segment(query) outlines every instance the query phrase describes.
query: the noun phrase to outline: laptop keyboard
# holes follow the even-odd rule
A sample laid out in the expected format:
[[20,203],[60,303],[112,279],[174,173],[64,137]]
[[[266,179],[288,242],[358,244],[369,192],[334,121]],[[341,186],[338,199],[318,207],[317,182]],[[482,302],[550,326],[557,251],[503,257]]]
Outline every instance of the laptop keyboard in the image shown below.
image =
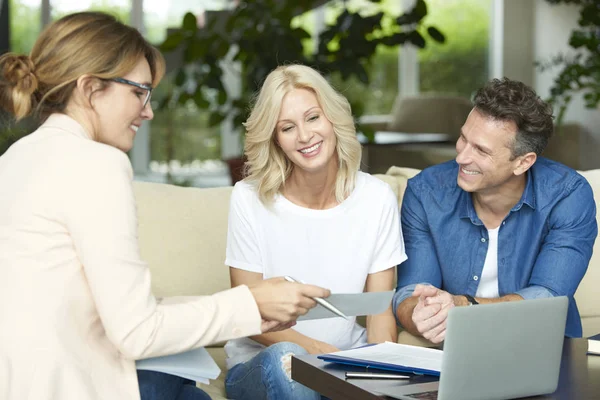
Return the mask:
[[422,400],[437,400],[438,396],[438,391],[428,391],[430,392],[425,392],[407,395],[406,397]]

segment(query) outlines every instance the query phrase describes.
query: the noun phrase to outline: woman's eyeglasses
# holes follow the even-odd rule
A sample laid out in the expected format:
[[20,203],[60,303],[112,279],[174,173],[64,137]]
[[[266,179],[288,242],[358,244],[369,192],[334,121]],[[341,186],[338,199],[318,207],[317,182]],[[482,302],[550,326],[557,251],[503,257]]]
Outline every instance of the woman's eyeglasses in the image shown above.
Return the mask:
[[143,107],[145,107],[149,101],[150,100],[153,88],[151,86],[135,82],[122,78],[111,78],[113,79],[108,79],[110,80],[119,83],[130,85],[141,89],[145,91],[145,97],[143,103]]

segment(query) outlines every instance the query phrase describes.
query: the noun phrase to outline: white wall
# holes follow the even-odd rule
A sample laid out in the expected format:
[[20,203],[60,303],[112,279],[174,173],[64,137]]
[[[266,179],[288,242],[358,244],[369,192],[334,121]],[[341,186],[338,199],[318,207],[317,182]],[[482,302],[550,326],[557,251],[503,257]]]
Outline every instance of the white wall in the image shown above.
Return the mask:
[[[551,5],[545,0],[525,0],[534,2],[534,8],[532,29],[533,35],[533,58],[537,61],[547,60],[552,56],[560,53],[567,54],[571,48],[567,45],[572,30],[577,27],[578,7],[570,5]],[[600,110],[590,110],[584,107],[583,99],[579,96],[569,105],[564,122],[578,122],[583,128],[580,155],[582,159],[582,169],[600,168],[600,114]],[[540,96],[544,98],[548,96],[554,78],[561,68],[556,68],[542,72],[536,67],[533,72],[533,86]]]
[[534,9],[532,0],[495,0],[494,5],[494,19],[492,23],[492,77],[496,78],[507,77],[511,79],[520,81],[528,85],[533,85],[533,75],[532,66],[534,61],[533,56],[533,50],[532,25]]

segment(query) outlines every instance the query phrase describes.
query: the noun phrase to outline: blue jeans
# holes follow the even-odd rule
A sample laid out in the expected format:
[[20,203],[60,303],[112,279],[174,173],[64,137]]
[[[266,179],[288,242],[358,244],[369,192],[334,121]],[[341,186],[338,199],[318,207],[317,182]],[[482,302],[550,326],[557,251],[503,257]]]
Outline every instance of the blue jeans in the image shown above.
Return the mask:
[[141,400],[211,400],[210,396],[200,389],[196,387],[196,382],[182,378],[178,376],[168,374],[154,371],[139,370],[137,371]]
[[291,355],[302,355],[307,354],[306,350],[297,344],[286,342],[280,342],[266,348],[249,361],[237,365],[228,371],[225,381],[225,386],[228,398],[235,399],[270,400],[284,400],[288,399],[309,400],[320,400],[321,396],[316,392],[291,379],[291,367],[286,367],[286,363],[292,362],[287,358]]

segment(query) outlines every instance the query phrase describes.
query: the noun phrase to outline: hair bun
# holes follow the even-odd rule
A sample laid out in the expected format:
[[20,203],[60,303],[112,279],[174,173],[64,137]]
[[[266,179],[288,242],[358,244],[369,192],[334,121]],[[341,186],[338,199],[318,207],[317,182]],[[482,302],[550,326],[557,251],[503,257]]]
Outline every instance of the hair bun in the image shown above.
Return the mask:
[[9,54],[4,60],[2,73],[4,80],[24,95],[30,96],[38,89],[38,81],[35,75],[35,66],[29,56],[25,55]]

